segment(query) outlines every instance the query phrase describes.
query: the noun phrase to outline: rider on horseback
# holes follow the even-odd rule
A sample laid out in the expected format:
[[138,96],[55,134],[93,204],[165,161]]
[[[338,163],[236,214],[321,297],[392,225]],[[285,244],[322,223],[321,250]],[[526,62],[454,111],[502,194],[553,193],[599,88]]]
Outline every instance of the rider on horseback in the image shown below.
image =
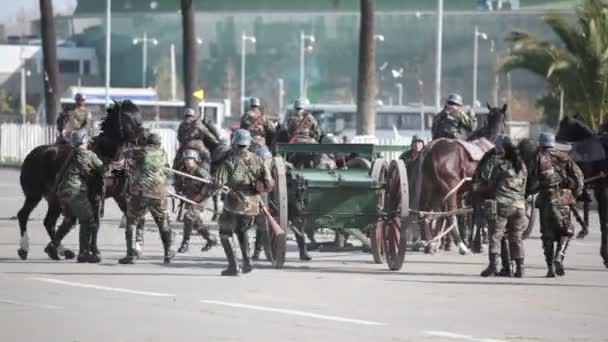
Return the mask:
[[321,134],[319,126],[315,118],[310,113],[303,109],[308,102],[306,99],[299,99],[294,102],[293,110],[289,114],[287,124],[287,131],[289,138],[289,143],[314,143],[319,141]]
[[270,142],[274,134],[275,129],[270,121],[265,114],[259,98],[252,97],[249,102],[250,109],[242,116],[240,128],[249,130],[253,138],[262,137],[266,140],[265,145],[269,145]]
[[445,106],[441,112],[434,117],[432,125],[432,139],[435,140],[441,138],[460,139],[463,130],[469,133],[475,130],[477,123],[475,115],[472,110],[464,111],[462,98],[458,93],[449,95]]
[[92,116],[90,112],[86,109],[85,104],[86,97],[81,93],[77,93],[74,98],[75,104],[73,109],[62,112],[58,117],[56,123],[59,134],[58,141],[60,143],[69,143],[71,132],[74,130],[86,129],[91,122]]

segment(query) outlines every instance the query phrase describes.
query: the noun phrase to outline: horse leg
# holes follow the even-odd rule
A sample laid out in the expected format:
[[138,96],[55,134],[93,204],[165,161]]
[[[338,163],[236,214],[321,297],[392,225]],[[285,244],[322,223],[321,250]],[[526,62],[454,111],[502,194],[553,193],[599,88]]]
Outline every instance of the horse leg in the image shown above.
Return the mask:
[[38,196],[30,196],[26,195],[23,205],[17,214],[17,218],[19,221],[19,231],[21,238],[19,242],[19,248],[17,251],[17,253],[22,260],[26,260],[30,249],[30,240],[29,236],[27,232],[27,222],[29,219],[31,214],[34,209],[42,199],[42,195]]
[[[470,253],[469,249],[464,243],[461,237],[458,225],[458,220],[456,216],[451,216],[448,220],[453,225],[457,225],[454,227],[452,227],[451,234],[454,242],[457,246],[461,255],[465,255]],[[456,193],[447,199],[447,210],[450,211],[454,210],[458,208],[458,203]]]
[[604,264],[608,269],[608,221],[607,223],[608,215],[608,189],[602,184],[595,187],[595,195],[598,205],[598,211],[600,220],[601,240],[600,254],[603,259]]
[[[71,224],[67,223],[65,224],[70,227],[70,229],[64,230],[59,230],[55,231],[56,224],[58,219],[61,214],[61,208],[57,200],[50,200],[48,203],[48,209],[44,221],[44,225],[51,240],[51,243],[45,247],[45,252],[52,260],[58,260],[58,256],[63,256],[67,259],[72,259],[76,256],[74,252],[69,249],[63,247],[61,243],[64,237],[68,234],[74,222],[68,220]],[[57,248],[51,252],[48,250],[51,248]]]

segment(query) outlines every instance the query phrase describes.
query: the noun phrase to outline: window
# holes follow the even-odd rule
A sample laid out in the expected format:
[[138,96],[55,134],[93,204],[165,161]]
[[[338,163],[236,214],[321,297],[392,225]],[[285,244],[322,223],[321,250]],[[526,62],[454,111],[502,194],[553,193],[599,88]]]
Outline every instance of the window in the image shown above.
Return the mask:
[[377,116],[377,129],[392,129],[393,126],[400,130],[421,130],[421,117],[420,113],[384,113],[380,112]]
[[60,73],[73,74],[78,74],[80,70],[79,65],[80,64],[78,60],[59,60],[59,69]]
[[89,60],[84,60],[83,63],[83,74],[88,75],[92,74],[91,73],[91,64]]

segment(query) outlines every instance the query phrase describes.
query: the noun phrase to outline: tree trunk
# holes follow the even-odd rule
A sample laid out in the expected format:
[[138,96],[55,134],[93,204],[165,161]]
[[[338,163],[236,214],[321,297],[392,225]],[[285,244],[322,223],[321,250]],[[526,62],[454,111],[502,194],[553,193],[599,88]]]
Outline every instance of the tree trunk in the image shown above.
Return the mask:
[[56,121],[60,88],[59,87],[59,68],[57,58],[57,43],[56,36],[53,13],[52,0],[40,0],[41,24],[40,26],[41,30],[43,57],[44,75],[43,79],[45,95],[45,107],[47,124],[54,125]]
[[357,135],[374,135],[375,129],[375,101],[377,90],[375,50],[374,27],[374,14],[375,0],[361,0],[361,8],[359,50],[358,75],[357,98]]
[[182,25],[183,35],[183,69],[184,91],[184,99],[186,107],[195,108],[198,106],[193,94],[196,90],[197,84],[198,83],[197,78],[196,49],[197,45],[195,27],[195,10],[193,0],[181,0]]

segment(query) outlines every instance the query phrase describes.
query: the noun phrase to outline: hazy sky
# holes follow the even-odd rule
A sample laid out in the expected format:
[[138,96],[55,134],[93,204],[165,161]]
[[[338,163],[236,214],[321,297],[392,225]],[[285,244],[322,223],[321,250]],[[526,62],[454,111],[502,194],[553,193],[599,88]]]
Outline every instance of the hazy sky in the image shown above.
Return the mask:
[[[7,23],[14,22],[14,19],[21,9],[25,10],[29,17],[30,13],[34,17],[39,17],[39,0],[0,0],[2,4],[2,10],[0,13],[0,22]],[[64,13],[74,8],[78,0],[53,0],[54,11],[57,13]],[[99,0],[80,0],[83,1],[101,1]]]

